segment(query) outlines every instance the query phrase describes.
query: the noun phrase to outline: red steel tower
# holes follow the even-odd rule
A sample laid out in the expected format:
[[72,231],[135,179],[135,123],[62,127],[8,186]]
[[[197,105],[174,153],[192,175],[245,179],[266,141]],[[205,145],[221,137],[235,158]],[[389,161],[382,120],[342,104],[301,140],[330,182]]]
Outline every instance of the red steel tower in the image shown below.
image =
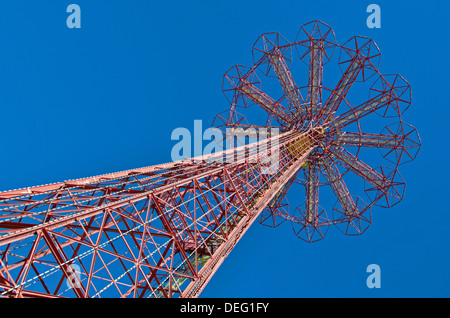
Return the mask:
[[[0,297],[197,297],[235,245],[255,220],[270,226],[276,226],[287,220],[291,222],[296,235],[309,242],[322,239],[332,224],[348,235],[362,234],[371,222],[370,208],[375,205],[390,207],[402,200],[405,183],[397,171],[400,165],[415,158],[420,148],[418,132],[400,118],[411,102],[410,85],[400,75],[381,75],[378,69],[380,52],[373,41],[364,37],[353,37],[343,45],[337,45],[333,30],[322,22],[312,21],[301,28],[295,41],[290,43],[276,32],[260,35],[253,48],[254,66],[235,66],[225,74],[223,90],[230,102],[230,109],[217,115],[213,124],[233,137],[233,148],[190,159],[92,177],[8,191],[0,192]],[[290,213],[288,209],[287,192],[295,184],[303,189],[304,203]],[[319,204],[319,192],[328,190],[337,198],[336,204],[328,214]],[[390,165],[372,169],[362,158],[374,159],[373,149]],[[356,184],[362,180],[363,197],[350,193],[345,177]],[[362,128],[373,129],[380,120],[386,123],[380,133],[368,133]],[[306,86],[297,86],[293,74],[305,74]],[[324,72],[324,66],[338,54],[338,63],[330,64],[330,74]],[[362,97],[361,92],[369,90],[369,97]]]

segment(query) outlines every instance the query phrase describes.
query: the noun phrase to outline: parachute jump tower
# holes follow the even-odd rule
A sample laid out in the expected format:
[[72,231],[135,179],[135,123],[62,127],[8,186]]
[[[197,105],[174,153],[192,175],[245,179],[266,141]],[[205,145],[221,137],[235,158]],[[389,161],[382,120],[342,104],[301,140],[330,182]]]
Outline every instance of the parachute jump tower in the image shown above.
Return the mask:
[[[333,30],[322,22],[312,21],[301,28],[294,42],[290,43],[278,33],[266,33],[260,36],[253,47],[254,64],[250,67],[235,66],[225,74],[223,90],[230,103],[230,109],[216,116],[214,124],[218,129],[248,136],[251,130],[259,137],[256,142],[194,158],[120,172],[15,190],[0,192],[0,297],[197,297],[235,245],[255,221],[274,227],[287,220],[291,223],[295,234],[307,242],[322,240],[330,226],[336,226],[347,235],[361,235],[371,222],[371,206],[391,207],[403,199],[405,184],[398,171],[400,165],[415,158],[420,148],[420,139],[416,129],[402,120],[402,115],[411,103],[410,85],[400,75],[382,75],[378,69],[380,53],[375,43],[366,37],[353,37],[342,45],[337,45]],[[299,187],[302,193],[295,195],[303,202],[290,213],[287,198],[288,189]],[[336,199],[335,205],[326,210],[319,205],[319,193],[324,193],[325,202],[333,195]],[[277,167],[268,174],[268,158],[277,153]],[[387,164],[373,169],[367,162],[376,162],[381,159]],[[361,191],[361,196],[349,189],[350,184]],[[299,87],[294,78],[302,80],[306,85]]]

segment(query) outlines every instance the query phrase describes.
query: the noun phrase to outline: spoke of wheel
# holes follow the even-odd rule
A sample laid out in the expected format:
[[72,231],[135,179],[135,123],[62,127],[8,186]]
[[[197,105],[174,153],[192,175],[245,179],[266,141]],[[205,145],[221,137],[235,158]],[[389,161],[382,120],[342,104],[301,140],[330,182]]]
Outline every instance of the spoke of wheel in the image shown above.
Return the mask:
[[246,96],[252,101],[257,104],[262,108],[268,113],[272,115],[280,124],[286,123],[289,124],[291,120],[286,112],[288,111],[281,104],[277,102],[252,84],[244,82],[244,84],[238,87],[238,90]]
[[322,112],[321,117],[327,118],[331,115],[337,111],[341,103],[345,98],[352,85],[356,79],[359,73],[364,66],[360,59],[360,55],[355,55],[349,64],[346,70],[342,76],[336,87],[331,94],[326,102]]
[[358,132],[360,133],[350,132],[343,132],[338,138],[339,143],[344,143],[348,146],[363,147],[373,147],[395,149],[399,149],[403,148],[404,136],[389,135],[379,134],[373,134]]
[[354,173],[362,178],[374,186],[386,190],[391,186],[392,182],[388,179],[366,164],[353,154],[342,148],[341,147],[340,151],[332,151],[336,158],[338,163],[345,168],[349,169]]
[[393,97],[391,92],[387,91],[374,97],[371,99],[342,114],[337,118],[336,117],[335,125],[339,130],[346,126],[359,120],[365,116],[383,107],[392,102]]
[[322,90],[323,68],[323,41],[316,43],[315,41],[311,41],[310,54],[309,77],[309,82],[308,86],[310,99],[310,105],[309,114],[315,114],[318,110],[319,105],[321,105],[322,101]]
[[306,168],[304,168],[305,179],[306,181],[305,188],[306,198],[305,209],[307,221],[310,223],[314,221],[317,217],[319,208],[318,204],[319,196],[319,186],[318,188],[319,180],[319,170],[316,165],[311,164]]
[[345,213],[348,217],[359,214],[358,209],[352,197],[351,196],[345,183],[343,180],[342,176],[334,163],[331,163],[327,161],[323,161],[322,172],[325,177],[330,184],[333,191]]

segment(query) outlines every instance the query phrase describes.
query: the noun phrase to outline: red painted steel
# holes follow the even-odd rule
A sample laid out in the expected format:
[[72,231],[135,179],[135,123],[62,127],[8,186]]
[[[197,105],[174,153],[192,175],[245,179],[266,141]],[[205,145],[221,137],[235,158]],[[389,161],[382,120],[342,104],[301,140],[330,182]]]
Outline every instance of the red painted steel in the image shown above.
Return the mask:
[[[420,148],[420,138],[415,128],[403,121],[402,116],[411,103],[411,92],[409,84],[400,75],[383,75],[379,71],[380,50],[373,40],[356,35],[342,45],[337,44],[333,30],[327,25],[319,21],[313,21],[302,26],[294,42],[290,43],[282,36],[274,31],[260,36],[253,46],[254,65],[250,67],[239,65],[231,68],[224,76],[223,91],[230,103],[229,110],[216,115],[214,126],[238,130],[239,127],[278,127],[283,131],[292,129],[302,131],[317,127],[323,128],[323,137],[311,152],[303,167],[303,173],[297,173],[284,187],[258,219],[262,224],[275,227],[289,219],[296,235],[307,242],[313,242],[324,238],[330,225],[335,225],[348,235],[358,235],[363,233],[371,222],[370,210],[372,206],[392,207],[404,197],[405,184],[398,171],[400,165],[415,158]],[[304,202],[296,207],[293,213],[289,213],[286,192],[293,184],[301,184],[304,194],[295,196],[304,198]],[[330,63],[338,52],[338,66],[343,74],[339,77],[328,81],[324,68],[325,64]],[[329,213],[319,205],[319,193],[331,192],[336,198],[336,203]],[[362,196],[349,185],[347,180],[357,177],[364,182]],[[385,166],[371,166],[366,160],[373,162],[377,154],[370,151],[374,149],[381,153]],[[259,125],[252,125],[247,118],[255,118],[255,113],[265,111],[265,116],[259,115]],[[306,86],[298,86],[298,78],[306,73],[307,82]],[[374,123],[385,123],[378,131],[373,132]],[[369,90],[369,98],[361,96]]]
[[[0,193],[0,297],[197,297],[233,248],[255,220],[265,225],[275,227],[288,220],[297,236],[309,243],[324,238],[330,226],[334,225],[350,236],[363,233],[371,222],[370,208],[375,205],[390,207],[398,203],[404,196],[404,182],[398,172],[400,165],[415,158],[421,145],[416,129],[403,121],[402,115],[410,103],[410,87],[400,75],[381,75],[378,69],[380,51],[372,39],[353,37],[343,45],[337,45],[333,30],[322,22],[314,21],[302,26],[295,41],[291,43],[277,33],[266,33],[259,37],[253,48],[254,63],[253,67],[235,66],[225,74],[223,89],[232,106],[215,117],[214,125],[231,135],[243,137],[244,145],[217,153],[180,161],[81,179],[8,191]],[[342,71],[340,78],[328,81],[323,66],[331,61],[336,51],[340,51],[338,65]],[[364,151],[377,149],[390,166],[372,168],[364,157]],[[290,213],[286,194],[301,185],[304,202]],[[337,198],[331,214],[319,205],[319,196],[327,189]],[[365,200],[352,192],[346,178],[351,175],[363,181]],[[364,119],[369,115],[386,122],[380,133],[368,132],[361,127],[373,129]],[[297,61],[304,61],[307,84],[300,87],[294,79],[300,71]],[[355,103],[358,87],[369,91],[369,99]],[[246,144],[245,137],[259,137],[256,143]],[[260,123],[246,121],[248,116],[259,119]]]

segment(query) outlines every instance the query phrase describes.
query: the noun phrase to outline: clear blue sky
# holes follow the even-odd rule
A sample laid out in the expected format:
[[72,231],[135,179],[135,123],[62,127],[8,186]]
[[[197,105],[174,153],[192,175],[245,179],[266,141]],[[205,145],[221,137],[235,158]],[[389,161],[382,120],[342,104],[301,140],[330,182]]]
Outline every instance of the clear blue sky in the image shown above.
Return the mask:
[[[170,151],[175,142],[170,140],[171,131],[178,127],[192,128],[195,118],[210,124],[216,113],[226,108],[227,102],[221,93],[222,75],[231,65],[251,63],[251,46],[261,33],[276,30],[290,40],[294,39],[300,26],[316,18],[332,26],[340,44],[355,34],[373,38],[382,51],[381,73],[399,73],[411,83],[414,102],[404,117],[417,128],[422,138],[422,149],[416,161],[402,167],[401,172],[407,183],[405,199],[392,209],[373,208],[374,223],[362,237],[346,237],[336,230],[331,231],[326,239],[315,244],[307,244],[294,236],[289,224],[273,230],[255,223],[204,290],[204,297],[450,297],[450,257],[448,252],[450,215],[447,203],[449,186],[448,157],[449,96],[448,91],[450,23],[448,17],[450,4],[443,1],[331,1],[245,1],[142,1],[83,0],[63,1],[16,1],[3,2],[0,12],[0,95],[1,125],[0,190],[42,184],[170,161]],[[71,3],[79,4],[82,11],[82,28],[77,30],[66,28],[66,7]],[[366,24],[366,8],[371,2],[381,5],[382,29],[367,29]],[[381,266],[381,289],[366,288],[366,267],[373,263]]]

